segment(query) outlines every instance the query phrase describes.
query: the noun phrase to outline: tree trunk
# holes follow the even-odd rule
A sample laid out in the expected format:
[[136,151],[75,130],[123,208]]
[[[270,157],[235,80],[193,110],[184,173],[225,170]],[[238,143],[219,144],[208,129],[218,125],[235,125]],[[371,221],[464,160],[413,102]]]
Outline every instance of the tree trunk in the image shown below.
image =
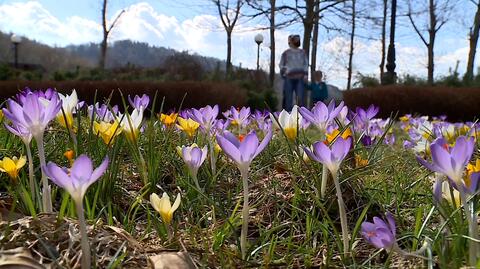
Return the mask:
[[437,22],[435,10],[436,9],[435,5],[434,0],[429,0],[430,25],[429,30],[429,42],[427,47],[428,51],[428,63],[427,67],[428,71],[428,83],[429,85],[433,85],[434,81],[434,46],[436,34],[436,30]]
[[311,64],[310,69],[310,73],[312,77],[313,75],[316,70],[316,61],[317,53],[318,39],[319,25],[319,21],[320,13],[319,15],[320,4],[320,0],[317,0],[315,4],[314,17],[314,24],[312,40]]
[[380,80],[383,85],[384,82],[384,71],[385,65],[386,45],[386,31],[387,11],[388,7],[387,9],[388,0],[383,0],[383,16],[382,25],[381,44],[381,61],[379,66],[380,70]]
[[349,58],[348,69],[348,73],[347,90],[350,90],[351,88],[352,77],[353,61],[354,47],[355,27],[356,10],[355,6],[356,4],[356,0],[352,0],[352,29],[350,39],[350,47]]
[[270,85],[272,86],[274,85],[275,73],[275,65],[276,67],[275,58],[275,14],[276,0],[270,0],[270,9],[271,7],[270,14],[270,66],[269,75]]
[[475,15],[473,29],[471,29],[471,33],[469,35],[470,38],[469,43],[469,47],[470,47],[468,56],[467,65],[465,76],[465,80],[470,81],[473,79],[473,71],[476,52],[476,49],[478,41],[480,28],[480,0],[477,4],[477,10]]
[[101,69],[105,69],[106,60],[107,44],[108,35],[106,14],[107,12],[107,0],[103,0],[102,11],[102,19],[103,37],[103,41],[102,39],[100,50],[101,48],[100,55],[99,66]]
[[231,56],[232,44],[231,35],[232,37],[232,33],[231,29],[230,31],[227,30],[227,49],[226,68],[226,74],[227,78],[230,78],[232,70]]
[[308,60],[310,53],[310,44],[314,21],[314,12],[315,0],[306,0],[305,2],[306,6],[306,10],[305,17],[303,20],[304,32],[303,44],[303,48],[306,54]]

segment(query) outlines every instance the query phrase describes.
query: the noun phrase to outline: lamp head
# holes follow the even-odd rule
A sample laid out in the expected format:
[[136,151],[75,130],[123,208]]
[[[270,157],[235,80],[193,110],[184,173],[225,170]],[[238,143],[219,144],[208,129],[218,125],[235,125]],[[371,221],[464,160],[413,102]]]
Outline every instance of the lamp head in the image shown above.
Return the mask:
[[260,33],[256,35],[254,39],[257,44],[259,45],[263,42],[264,38],[262,34],[260,34]]
[[14,34],[11,37],[11,42],[15,44],[18,44],[22,42],[22,37],[18,35]]

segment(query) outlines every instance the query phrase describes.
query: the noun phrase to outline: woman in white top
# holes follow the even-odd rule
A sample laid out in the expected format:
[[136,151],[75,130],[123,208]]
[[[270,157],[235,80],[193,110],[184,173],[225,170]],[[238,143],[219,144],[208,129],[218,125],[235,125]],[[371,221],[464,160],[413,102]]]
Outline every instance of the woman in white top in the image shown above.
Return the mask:
[[294,105],[293,94],[295,92],[297,101],[297,105],[302,106],[304,105],[304,90],[305,82],[308,78],[308,59],[306,54],[303,49],[300,49],[300,35],[290,35],[288,38],[289,49],[285,50],[282,54],[279,66],[281,75],[284,79],[283,98],[283,108],[290,112]]

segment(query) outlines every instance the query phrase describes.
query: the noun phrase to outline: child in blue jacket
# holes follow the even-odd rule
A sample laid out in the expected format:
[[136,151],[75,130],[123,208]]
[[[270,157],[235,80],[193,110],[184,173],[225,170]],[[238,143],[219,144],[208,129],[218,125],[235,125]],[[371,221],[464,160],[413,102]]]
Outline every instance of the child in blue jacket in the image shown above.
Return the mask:
[[320,71],[315,71],[312,77],[313,81],[307,85],[307,90],[310,90],[311,92],[312,105],[320,101],[324,102],[327,99],[328,95],[328,91],[326,83],[322,81],[323,77],[323,73]]

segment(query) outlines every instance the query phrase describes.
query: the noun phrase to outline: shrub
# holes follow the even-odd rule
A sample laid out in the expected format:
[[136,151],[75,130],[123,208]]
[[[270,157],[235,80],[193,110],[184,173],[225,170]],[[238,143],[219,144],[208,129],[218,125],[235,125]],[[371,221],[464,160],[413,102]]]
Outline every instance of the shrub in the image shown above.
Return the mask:
[[464,121],[478,119],[480,112],[480,106],[477,105],[480,101],[480,88],[455,88],[443,86],[428,87],[426,86],[409,86],[393,85],[371,88],[364,88],[345,91],[343,95],[345,103],[352,109],[358,106],[365,107],[374,104],[380,107],[380,116],[385,118],[398,112],[399,115],[408,114],[414,114],[434,116],[447,115],[449,121]]
[[147,93],[152,99],[157,91],[156,110],[159,110],[164,97],[164,111],[172,109],[178,109],[184,96],[183,107],[200,107],[210,104],[219,104],[223,110],[232,106],[238,107],[246,105],[246,91],[235,84],[222,82],[195,82],[191,81],[181,82],[146,82],[124,81],[5,81],[0,83],[0,96],[2,101],[16,94],[20,90],[29,87],[33,89],[39,89],[56,88],[59,92],[66,93],[70,93],[72,89],[76,89],[79,99],[84,100],[90,105],[95,101],[105,101],[113,91],[112,97],[110,102],[112,105],[117,104],[122,108],[120,89],[125,98],[130,95]]
[[354,86],[358,86],[363,88],[368,87],[373,87],[380,86],[380,82],[378,78],[377,78],[373,75],[364,75],[358,72],[356,77],[357,81],[354,85]]
[[203,67],[196,57],[187,53],[178,53],[168,57],[164,62],[163,67],[166,71],[170,79],[178,81],[183,80],[191,80],[198,81],[202,79],[205,75],[205,71]]
[[1,64],[0,67],[0,81],[2,81],[12,79],[16,76],[15,75],[12,69],[6,64]]

